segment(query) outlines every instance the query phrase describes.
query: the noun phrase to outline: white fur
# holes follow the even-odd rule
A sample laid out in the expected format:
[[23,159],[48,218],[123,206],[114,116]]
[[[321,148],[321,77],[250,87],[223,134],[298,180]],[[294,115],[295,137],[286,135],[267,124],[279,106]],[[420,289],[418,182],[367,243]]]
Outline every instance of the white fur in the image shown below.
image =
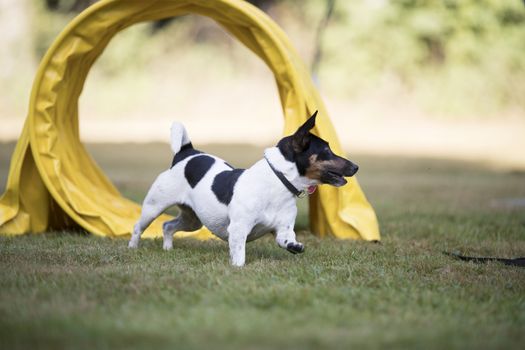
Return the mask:
[[190,143],[190,140],[186,131],[186,130],[182,124],[174,121],[171,127],[171,148],[174,154],[178,153],[183,145]]
[[[151,187],[143,203],[141,217],[135,226],[129,245],[130,249],[138,247],[141,234],[157,216],[173,205],[189,206],[195,214],[182,210],[179,217],[164,224],[164,249],[168,250],[172,248],[172,238],[175,231],[192,231],[201,227],[201,223],[218,237],[229,242],[231,262],[233,266],[243,266],[245,262],[245,242],[256,239],[269,232],[275,233],[276,241],[280,247],[286,248],[291,244],[302,247],[301,243],[296,242],[294,227],[297,212],[296,199],[273,172],[264,158],[260,160],[241,174],[234,187],[233,196],[228,206],[218,201],[211,188],[215,176],[222,171],[230,169],[222,159],[212,156],[217,160],[195,187],[191,188],[184,176],[184,169],[188,161],[197,155],[182,160],[170,169],[160,174]],[[276,146],[265,150],[265,156],[297,189],[302,190],[309,186],[316,185],[317,181],[300,176],[295,163],[286,160]],[[184,127],[178,123],[174,123],[171,129],[171,145],[174,152],[178,152],[181,146],[190,142]]]

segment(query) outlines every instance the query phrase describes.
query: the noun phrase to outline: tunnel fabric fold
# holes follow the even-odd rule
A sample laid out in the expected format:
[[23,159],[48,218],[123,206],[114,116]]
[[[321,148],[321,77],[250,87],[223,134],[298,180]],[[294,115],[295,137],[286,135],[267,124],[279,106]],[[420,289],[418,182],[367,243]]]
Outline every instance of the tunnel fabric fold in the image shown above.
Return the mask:
[[[151,0],[147,1],[127,0],[103,0],[91,6],[71,22],[56,39],[42,60],[33,84],[27,119],[12,158],[6,190],[0,201],[0,234],[17,234],[80,227],[96,235],[116,237],[129,235],[140,214],[140,206],[132,201],[123,197],[87,152],[79,138],[78,101],[89,70],[110,41],[118,32],[136,23],[189,14],[203,15],[213,19],[264,61],[273,72],[280,97],[285,121],[284,135],[291,134],[314,110],[319,110],[316,127],[313,132],[329,142],[335,153],[343,154],[342,149],[323,103],[304,65],[282,30],[266,15],[255,7],[241,0]],[[346,186],[338,188],[323,186],[310,198],[310,222],[312,232],[320,236],[374,240],[380,239],[376,215],[355,178],[351,178]],[[165,214],[153,222],[143,237],[161,237],[162,223],[171,217]],[[178,233],[179,237],[205,239],[213,237],[205,228],[194,232]]]

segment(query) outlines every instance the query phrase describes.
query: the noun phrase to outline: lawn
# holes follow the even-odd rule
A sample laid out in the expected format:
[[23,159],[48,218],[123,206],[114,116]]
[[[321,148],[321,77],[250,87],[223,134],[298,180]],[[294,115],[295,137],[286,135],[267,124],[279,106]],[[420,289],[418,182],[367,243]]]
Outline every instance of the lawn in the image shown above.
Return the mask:
[[[129,251],[125,241],[99,238],[80,232],[53,232],[10,238],[0,236],[0,349],[112,348],[243,349],[292,348],[296,349],[429,348],[522,349],[525,342],[525,269],[495,263],[477,264],[458,261],[441,253],[447,251],[476,255],[510,257],[525,256],[525,173],[515,170],[495,170],[482,164],[430,159],[417,159],[357,155],[351,158],[360,165],[359,180],[378,214],[382,231],[382,244],[316,238],[307,231],[306,203],[302,202],[297,228],[306,248],[305,255],[292,255],[277,247],[270,236],[249,244],[247,250],[247,266],[242,269],[229,267],[227,245],[220,241],[175,240],[173,251],[164,252],[160,240],[143,240],[140,250]],[[90,151],[125,195],[140,201],[154,177],[171,162],[169,147],[161,144],[129,145],[89,145]],[[205,148],[225,157],[234,165],[245,166],[262,154],[255,146],[211,146]],[[12,143],[0,145],[0,186],[4,185]]]

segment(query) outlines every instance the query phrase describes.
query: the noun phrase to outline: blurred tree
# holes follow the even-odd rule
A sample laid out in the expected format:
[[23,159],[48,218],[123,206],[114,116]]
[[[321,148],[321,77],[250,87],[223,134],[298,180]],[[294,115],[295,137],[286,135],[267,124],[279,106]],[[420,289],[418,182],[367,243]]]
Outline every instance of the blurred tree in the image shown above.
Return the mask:
[[44,0],[47,8],[52,11],[63,12],[72,12],[77,13],[82,11],[99,0]]
[[[404,95],[418,95],[413,98],[444,114],[461,113],[466,110],[473,113],[486,112],[494,113],[504,106],[525,111],[525,14],[524,0],[356,0],[352,1],[320,0],[248,0],[275,18],[296,42],[300,53],[311,58],[311,71],[315,80],[322,76],[324,88],[343,94],[345,98],[359,95],[366,91],[377,91],[382,83]],[[43,0],[34,21],[33,44],[38,57],[43,54],[58,31],[76,14],[97,0]],[[175,32],[183,33],[185,42],[198,42],[214,50],[231,48],[208,22],[199,20],[186,21],[181,17],[176,20],[182,23]],[[167,18],[153,23],[147,27],[145,35],[160,34],[176,19]],[[169,39],[175,36],[167,36],[157,43],[159,52],[169,52],[174,45]],[[130,50],[145,39],[138,32],[135,38],[130,38]]]
[[[0,46],[2,49],[2,54],[0,54],[0,117],[7,117],[9,118],[24,115],[21,111],[25,106],[34,72],[32,68],[36,63],[36,58],[33,54],[34,42],[32,36],[33,13],[31,0],[0,0],[0,31],[2,34],[0,37]],[[0,122],[0,130],[4,127]]]
[[319,76],[318,78],[319,68],[322,57],[322,49],[323,35],[325,31],[329,21],[334,11],[336,0],[326,0],[326,7],[324,15],[319,24],[317,28],[314,46],[314,52],[312,61],[311,66],[311,73],[314,80],[319,85]]
[[[66,13],[77,13],[81,12],[99,0],[44,0],[46,6],[48,10],[57,12]],[[152,23],[152,29],[151,31],[153,35],[159,30],[163,29],[176,20],[176,18],[164,18],[166,19],[159,20]],[[275,4],[277,0],[245,0],[260,8],[265,12]]]

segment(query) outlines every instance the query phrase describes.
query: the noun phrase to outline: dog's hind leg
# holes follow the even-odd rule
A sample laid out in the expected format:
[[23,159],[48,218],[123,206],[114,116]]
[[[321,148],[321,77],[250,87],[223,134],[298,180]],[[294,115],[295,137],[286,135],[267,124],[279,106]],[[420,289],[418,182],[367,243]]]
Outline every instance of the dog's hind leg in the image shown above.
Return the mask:
[[135,224],[131,238],[128,245],[129,248],[137,248],[139,244],[140,238],[142,234],[151,223],[155,219],[167,209],[170,205],[165,206],[149,204],[145,202],[142,208],[141,216],[138,222]]
[[135,224],[131,238],[128,245],[129,248],[137,248],[142,234],[151,223],[155,219],[160,215],[168,208],[176,204],[176,199],[172,189],[176,186],[170,183],[169,175],[166,171],[158,177],[148,192],[142,206],[141,216],[137,223]]
[[163,250],[171,250],[173,246],[173,236],[175,232],[180,231],[194,231],[201,228],[203,226],[201,222],[194,212],[190,207],[183,205],[179,205],[180,211],[179,215],[175,219],[168,221],[163,224]]

